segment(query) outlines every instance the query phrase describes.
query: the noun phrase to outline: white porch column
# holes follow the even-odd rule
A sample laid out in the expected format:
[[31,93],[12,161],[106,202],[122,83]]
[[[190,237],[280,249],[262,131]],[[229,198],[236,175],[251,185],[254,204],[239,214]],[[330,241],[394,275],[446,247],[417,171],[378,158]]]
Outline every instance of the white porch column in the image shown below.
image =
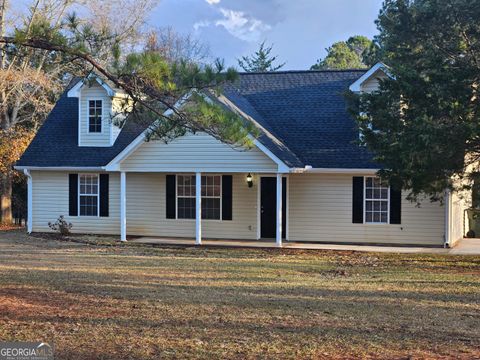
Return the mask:
[[33,186],[31,172],[25,168],[24,173],[27,177],[27,231],[29,234],[32,232],[33,226],[32,221],[33,223],[33,201],[32,192]]
[[120,174],[120,216],[121,236],[121,241],[126,241],[126,173],[122,171]]
[[202,218],[201,211],[201,173],[197,171],[196,176],[196,245],[201,245],[202,237],[201,224],[201,216]]
[[276,245],[279,247],[283,246],[282,245],[282,174],[278,173],[277,172],[276,185],[276,202],[277,206],[276,211]]

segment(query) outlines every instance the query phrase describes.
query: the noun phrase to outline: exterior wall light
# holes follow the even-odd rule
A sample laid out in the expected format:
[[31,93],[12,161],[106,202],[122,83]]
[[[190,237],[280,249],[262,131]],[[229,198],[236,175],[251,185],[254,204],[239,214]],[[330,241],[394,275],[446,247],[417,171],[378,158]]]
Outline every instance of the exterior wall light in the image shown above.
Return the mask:
[[253,185],[253,179],[251,174],[249,172],[246,179],[247,179],[248,188],[249,187],[250,189]]

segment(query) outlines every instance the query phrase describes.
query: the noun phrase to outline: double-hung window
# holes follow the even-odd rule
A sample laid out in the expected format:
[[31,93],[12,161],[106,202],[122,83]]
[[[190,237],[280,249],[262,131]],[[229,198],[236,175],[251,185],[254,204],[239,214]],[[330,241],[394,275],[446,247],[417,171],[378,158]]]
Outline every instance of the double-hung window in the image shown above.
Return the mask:
[[[221,175],[208,175],[201,177],[202,219],[208,219],[221,220]],[[177,175],[177,219],[195,219],[196,207],[196,179],[195,175]]]
[[99,176],[94,174],[80,174],[79,177],[79,212],[80,216],[98,216],[99,200]]
[[177,218],[182,219],[194,219],[196,210],[196,180],[195,176],[185,175],[177,175]]
[[389,195],[390,193],[388,184],[379,178],[377,177],[365,177],[365,223],[370,223],[387,224],[389,221]]
[[89,100],[88,103],[88,127],[89,133],[101,133],[102,131],[102,100]]
[[202,195],[202,219],[215,219],[219,220],[221,217],[221,176],[217,175],[213,176],[202,176],[201,197]]

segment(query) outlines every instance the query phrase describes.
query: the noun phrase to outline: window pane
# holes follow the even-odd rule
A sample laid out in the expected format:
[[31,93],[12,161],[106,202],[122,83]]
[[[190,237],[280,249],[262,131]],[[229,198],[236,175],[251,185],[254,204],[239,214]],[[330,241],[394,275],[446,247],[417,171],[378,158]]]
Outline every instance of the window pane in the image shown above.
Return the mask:
[[372,199],[373,195],[373,190],[370,189],[366,189],[366,198],[368,199]]
[[380,213],[375,212],[374,214],[373,212],[373,221],[376,222],[380,222]]
[[388,209],[388,203],[385,201],[384,200],[381,204],[381,210],[383,211],[387,211]]
[[366,212],[366,220],[364,221],[368,222],[372,222],[373,218],[372,212]]
[[202,219],[215,219],[219,220],[220,218],[220,199],[218,198],[204,198],[206,199],[202,199]]
[[381,222],[386,223],[387,223],[388,220],[387,217],[388,216],[386,212],[382,212],[381,215]]
[[366,209],[367,211],[371,211],[373,207],[372,202],[373,201],[367,201],[366,204]]
[[98,198],[97,196],[80,196],[80,215],[83,216],[97,216]]
[[366,186],[368,187],[372,187],[372,178],[370,177],[369,176],[366,180]]
[[195,198],[178,198],[178,218],[181,219],[194,219],[195,217]]
[[388,199],[388,189],[382,188],[381,193],[381,198],[384,199]]
[[96,175],[80,175],[80,195],[97,195],[98,193],[98,176]]

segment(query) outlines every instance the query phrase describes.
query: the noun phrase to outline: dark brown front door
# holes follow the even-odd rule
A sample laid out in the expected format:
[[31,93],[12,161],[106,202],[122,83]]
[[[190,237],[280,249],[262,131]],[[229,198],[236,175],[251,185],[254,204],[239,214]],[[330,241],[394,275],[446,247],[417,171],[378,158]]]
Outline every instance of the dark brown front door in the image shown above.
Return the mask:
[[[261,238],[276,238],[276,177],[261,177]],[[286,197],[287,179],[283,177],[282,182],[282,237],[285,238],[286,232]]]

